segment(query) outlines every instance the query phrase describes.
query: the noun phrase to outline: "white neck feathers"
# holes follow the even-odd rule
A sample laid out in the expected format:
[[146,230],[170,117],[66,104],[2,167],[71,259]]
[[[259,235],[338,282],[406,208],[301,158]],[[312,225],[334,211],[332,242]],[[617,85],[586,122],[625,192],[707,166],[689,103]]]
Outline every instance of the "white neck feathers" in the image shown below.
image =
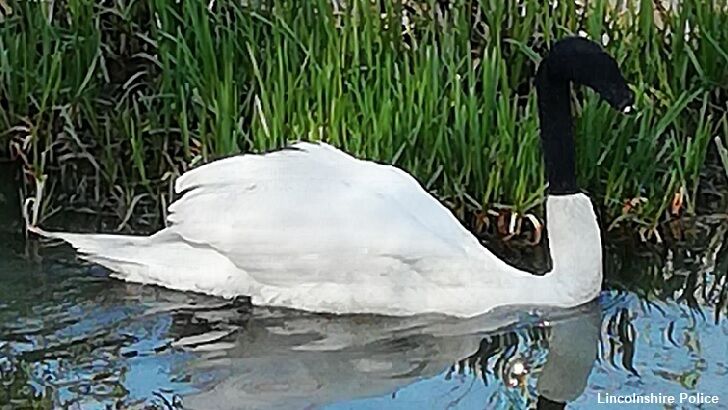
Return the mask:
[[581,300],[585,302],[590,300],[597,296],[601,287],[602,275],[602,252],[600,231],[591,201],[585,194],[576,194],[549,196],[547,200],[546,214],[549,248],[553,266],[552,271],[546,275],[558,285],[552,289],[560,289],[559,300]]

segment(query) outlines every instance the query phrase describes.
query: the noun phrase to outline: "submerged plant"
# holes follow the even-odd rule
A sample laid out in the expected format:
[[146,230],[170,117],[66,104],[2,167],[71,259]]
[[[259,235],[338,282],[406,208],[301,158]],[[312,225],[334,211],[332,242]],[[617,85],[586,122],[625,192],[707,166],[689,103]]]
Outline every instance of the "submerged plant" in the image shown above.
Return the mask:
[[53,409],[54,390],[50,387],[40,388],[31,383],[32,377],[31,375],[32,371],[31,366],[24,362],[16,360],[11,356],[7,358],[0,356],[0,408],[50,409]]

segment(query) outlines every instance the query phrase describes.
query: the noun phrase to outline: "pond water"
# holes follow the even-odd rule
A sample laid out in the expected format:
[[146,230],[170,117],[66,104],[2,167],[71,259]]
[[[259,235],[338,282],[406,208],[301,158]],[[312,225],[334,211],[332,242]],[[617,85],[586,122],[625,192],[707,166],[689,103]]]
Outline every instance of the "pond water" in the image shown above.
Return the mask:
[[[655,404],[653,408],[728,408],[728,322],[725,318],[728,257],[725,222],[712,221],[691,235],[698,240],[648,252],[624,243],[611,243],[607,256],[607,288],[597,301],[575,309],[551,310],[523,307],[468,320],[440,317],[396,318],[322,315],[250,306],[245,299],[231,301],[121,282],[108,278],[101,269],[79,262],[68,246],[51,246],[14,234],[0,233],[0,409],[25,407],[30,403],[56,408],[155,408],[222,409],[233,408],[420,409],[523,408],[536,406],[539,395],[569,402],[568,408],[592,408],[616,395],[654,395],[653,401],[674,395],[675,405]],[[598,408],[620,408],[623,404],[606,403]]]

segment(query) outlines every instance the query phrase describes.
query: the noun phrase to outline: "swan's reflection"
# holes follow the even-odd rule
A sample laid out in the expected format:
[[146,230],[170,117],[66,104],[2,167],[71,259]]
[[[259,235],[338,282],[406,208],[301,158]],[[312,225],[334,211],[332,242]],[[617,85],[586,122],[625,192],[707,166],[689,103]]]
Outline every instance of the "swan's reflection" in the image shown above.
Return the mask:
[[565,403],[576,399],[583,393],[587,385],[589,375],[597,357],[601,322],[602,318],[600,304],[596,301],[587,305],[585,310],[574,315],[565,316],[554,322],[549,340],[549,349],[547,359],[538,378],[537,387],[539,409],[564,408]]
[[[487,376],[499,380],[503,389],[522,390],[521,401],[513,402],[505,395],[483,399],[483,406],[521,407],[537,401],[538,408],[560,408],[583,393],[596,355],[602,313],[597,301],[575,309],[544,311],[536,318],[505,310],[479,318],[461,320],[445,317],[390,318],[370,316],[329,316],[277,310],[257,310],[231,342],[223,346],[218,343],[206,354],[206,345],[182,340],[177,345],[203,352],[195,370],[208,370],[225,373],[210,389],[185,399],[185,408],[200,409],[259,408],[315,408],[343,401],[378,396],[392,397],[391,407],[397,407],[396,394],[399,389],[426,379],[449,380],[454,372],[471,369],[472,377],[488,383]],[[525,333],[549,346],[546,362],[539,371],[544,355],[530,355],[529,350],[516,354],[513,345]],[[505,324],[525,320],[531,325],[508,328]],[[536,391],[527,391],[530,379],[537,378]]]

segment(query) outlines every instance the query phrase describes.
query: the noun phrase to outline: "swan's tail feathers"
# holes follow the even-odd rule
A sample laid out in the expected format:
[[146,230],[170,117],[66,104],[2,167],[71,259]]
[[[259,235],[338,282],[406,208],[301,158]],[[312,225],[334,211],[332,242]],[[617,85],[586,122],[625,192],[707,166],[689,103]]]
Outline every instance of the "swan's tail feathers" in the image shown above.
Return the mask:
[[233,297],[239,295],[250,295],[255,289],[255,282],[242,270],[238,268],[227,258],[212,248],[192,245],[177,235],[164,230],[150,236],[140,236],[97,234],[86,234],[46,231],[36,227],[29,227],[28,230],[43,237],[63,240],[78,250],[80,258],[102,266],[112,271],[112,276],[123,280],[146,284],[151,284],[184,291],[191,291],[227,297]]
[[149,239],[149,237],[143,236],[116,235],[108,234],[88,234],[46,231],[38,227],[30,226],[27,230],[45,238],[64,240],[83,255],[101,255],[107,252],[115,253],[114,250],[141,245]]
[[112,276],[137,282],[149,282],[149,278],[139,275],[145,266],[145,262],[138,251],[148,241],[150,237],[138,236],[99,234],[89,234],[46,231],[37,227],[29,227],[28,230],[45,238],[62,240],[77,250],[81,259],[100,265],[112,271]]

